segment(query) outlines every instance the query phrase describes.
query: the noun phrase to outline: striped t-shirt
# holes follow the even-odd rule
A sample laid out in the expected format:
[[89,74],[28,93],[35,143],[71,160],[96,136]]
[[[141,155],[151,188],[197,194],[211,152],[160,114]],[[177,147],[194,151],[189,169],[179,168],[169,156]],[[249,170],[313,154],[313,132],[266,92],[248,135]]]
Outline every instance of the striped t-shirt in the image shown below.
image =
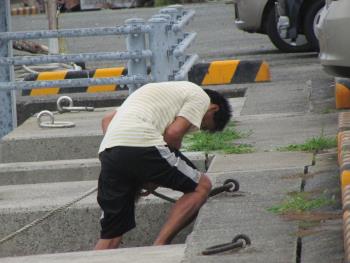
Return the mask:
[[99,153],[108,148],[116,146],[127,146],[144,147],[162,145],[166,144],[163,138],[163,135],[166,129],[174,120],[178,116],[182,116],[192,123],[194,129],[199,129],[204,115],[208,109],[210,102],[209,96],[204,92],[202,88],[190,82],[184,81],[174,82],[153,83],[145,85],[132,93],[117,111],[117,113],[112,120],[109,125],[104,138],[100,146]]

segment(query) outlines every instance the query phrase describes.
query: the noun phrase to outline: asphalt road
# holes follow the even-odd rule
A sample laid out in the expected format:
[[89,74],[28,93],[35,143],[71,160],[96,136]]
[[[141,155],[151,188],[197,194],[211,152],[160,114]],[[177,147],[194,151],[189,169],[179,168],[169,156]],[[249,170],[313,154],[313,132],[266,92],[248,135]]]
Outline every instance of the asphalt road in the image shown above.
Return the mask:
[[[220,59],[263,59],[269,62],[272,66],[273,78],[277,80],[296,80],[295,76],[298,75],[298,80],[302,80],[303,74],[307,66],[309,74],[305,77],[310,77],[310,68],[315,69],[311,71],[314,76],[319,76],[320,68],[316,53],[296,54],[285,54],[281,53],[272,45],[267,36],[259,34],[252,34],[240,31],[235,27],[234,20],[234,8],[232,4],[226,4],[222,1],[202,4],[194,4],[184,5],[188,9],[194,9],[196,12],[195,20],[186,28],[190,32],[194,31],[198,34],[195,42],[188,51],[190,53],[197,53],[200,57],[200,61],[210,61]],[[152,15],[157,13],[160,8],[142,8],[138,9],[131,9],[109,10],[70,13],[62,14],[59,22],[61,28],[74,28],[122,25],[126,19],[135,17],[142,18],[147,21]],[[71,38],[66,40],[66,50],[68,53],[106,51],[122,51],[126,49],[124,37],[115,37],[102,37]],[[34,30],[47,29],[47,20],[45,15],[38,15],[36,16],[17,16],[13,17],[12,25],[13,31]],[[86,64],[91,68],[96,67],[113,66],[120,65],[120,63],[104,62],[95,62]],[[284,72],[286,69],[288,73]]]

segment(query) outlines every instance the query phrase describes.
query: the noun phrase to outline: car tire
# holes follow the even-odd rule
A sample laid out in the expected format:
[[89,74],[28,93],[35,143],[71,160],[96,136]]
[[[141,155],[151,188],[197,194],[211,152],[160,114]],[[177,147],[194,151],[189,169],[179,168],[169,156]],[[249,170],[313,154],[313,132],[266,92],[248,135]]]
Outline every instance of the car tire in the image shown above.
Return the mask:
[[315,34],[314,27],[315,23],[315,19],[318,17],[321,10],[324,6],[325,5],[324,1],[314,1],[316,2],[312,3],[306,11],[304,18],[304,25],[303,23],[304,31],[305,35],[308,41],[312,46],[315,51],[319,51],[319,45],[318,40]]
[[312,45],[305,39],[305,43],[298,45],[293,44],[281,38],[277,28],[277,22],[275,13],[275,9],[273,6],[269,11],[267,16],[266,25],[266,32],[269,37],[271,41],[279,50],[289,53],[304,52],[312,51],[313,49]]

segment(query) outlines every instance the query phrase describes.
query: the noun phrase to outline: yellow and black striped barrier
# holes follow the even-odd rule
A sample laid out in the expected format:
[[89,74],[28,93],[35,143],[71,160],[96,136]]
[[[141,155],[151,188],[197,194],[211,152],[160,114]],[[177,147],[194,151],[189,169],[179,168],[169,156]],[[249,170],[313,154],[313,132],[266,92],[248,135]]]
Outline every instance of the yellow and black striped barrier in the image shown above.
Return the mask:
[[[64,70],[60,71],[48,72],[43,72],[35,74],[32,74],[25,78],[25,81],[62,80],[66,79],[89,78],[96,78],[119,77],[127,74],[127,69],[123,67],[116,67],[114,68],[107,68],[91,70],[71,71]],[[128,88],[112,84],[108,85],[96,85],[85,87],[74,87],[64,88],[56,87],[39,89],[23,90],[22,93],[23,96],[36,96],[51,95],[67,93],[87,93],[110,92],[118,90],[123,90]]]
[[38,14],[40,13],[38,8],[36,6],[33,6],[29,7],[24,7],[12,8],[11,10],[11,14],[12,16],[23,15],[33,15]]
[[340,171],[340,178],[342,198],[343,218],[343,229],[345,262],[350,262],[350,112],[340,112],[338,118],[338,160]]
[[216,61],[209,63],[200,63],[193,66],[188,75],[189,81],[193,82],[199,85],[215,85],[234,84],[243,83],[262,82],[266,82],[271,81],[269,66],[265,61],[252,61],[230,60],[225,60],[223,61]]
[[350,80],[348,79],[341,78],[337,78],[335,84],[335,95],[336,105],[336,109],[349,109],[350,107]]
[[[270,77],[269,65],[263,61],[251,61],[227,60],[225,61],[216,61],[209,63],[201,63],[194,65],[188,74],[188,80],[202,86],[209,85],[219,85],[258,82],[266,82],[271,80]],[[127,69],[123,67],[117,67],[113,68],[107,68],[91,70],[73,71],[66,71],[44,72],[36,74],[30,74],[24,81],[56,80],[83,78],[119,77],[127,74]],[[101,92],[109,92],[128,88],[126,86],[120,87],[117,85],[98,85],[98,86],[64,88],[57,87],[51,88],[24,90],[21,94],[25,96],[37,96],[84,92],[92,93]]]

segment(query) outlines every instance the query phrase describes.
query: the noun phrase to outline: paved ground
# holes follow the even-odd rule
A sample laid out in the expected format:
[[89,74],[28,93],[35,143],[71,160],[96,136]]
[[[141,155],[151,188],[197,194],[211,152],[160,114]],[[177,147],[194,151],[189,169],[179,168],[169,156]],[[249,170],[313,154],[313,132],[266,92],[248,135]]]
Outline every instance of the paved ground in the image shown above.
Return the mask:
[[[340,209],[338,175],[335,153],[331,151],[327,153],[317,154],[315,165],[310,167],[305,177],[303,174],[305,166],[311,166],[313,155],[304,153],[284,153],[277,151],[277,147],[302,142],[309,138],[320,135],[335,136],[337,115],[334,111],[334,101],[331,87],[332,79],[323,72],[315,54],[282,54],[275,49],[265,36],[244,33],[235,29],[233,21],[233,6],[220,2],[211,4],[191,5],[197,12],[197,16],[190,28],[198,33],[198,38],[192,49],[199,53],[203,60],[222,59],[264,59],[270,64],[273,82],[262,84],[244,84],[227,86],[233,89],[245,89],[245,99],[237,102],[239,110],[234,119],[240,131],[251,133],[242,142],[252,144],[256,149],[256,153],[241,155],[216,155],[209,171],[216,185],[220,185],[225,179],[233,177],[240,181],[242,194],[238,196],[225,194],[212,199],[203,207],[195,224],[192,234],[188,237],[182,262],[341,262],[343,257],[342,242],[342,222],[339,216]],[[63,15],[62,27],[102,26],[121,23],[132,16],[149,18],[157,9],[127,10],[95,12]],[[321,196],[333,200],[331,204],[307,215],[291,215],[284,217],[268,212],[267,208],[282,202],[292,192],[302,192],[317,197]],[[238,233],[246,233],[252,237],[252,246],[236,253],[230,252],[216,256],[206,257],[200,255],[201,251],[208,246],[228,242]],[[84,40],[74,40],[67,43],[70,52],[94,50],[117,50],[123,47],[123,39],[114,39],[101,41],[88,39]],[[17,17],[13,23],[15,30],[24,30],[34,28],[44,28],[43,17],[37,16],[30,22],[26,22],[24,18]],[[89,13],[89,21],[83,18]]]

